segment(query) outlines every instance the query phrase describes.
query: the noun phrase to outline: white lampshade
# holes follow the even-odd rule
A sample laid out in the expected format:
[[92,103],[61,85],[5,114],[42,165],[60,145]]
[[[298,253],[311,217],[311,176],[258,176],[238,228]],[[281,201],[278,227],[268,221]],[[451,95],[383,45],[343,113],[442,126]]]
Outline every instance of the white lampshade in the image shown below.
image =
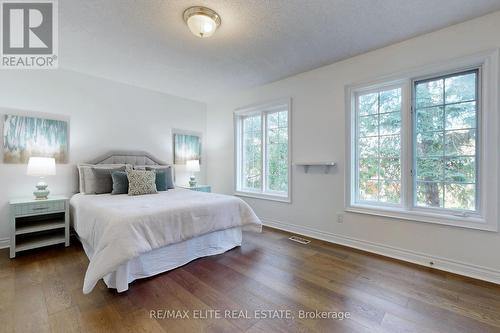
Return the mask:
[[56,175],[56,166],[54,158],[42,157],[30,157],[28,164],[27,175],[40,177]]
[[186,163],[186,167],[187,171],[194,172],[198,172],[200,171],[200,167],[199,160],[188,160]]

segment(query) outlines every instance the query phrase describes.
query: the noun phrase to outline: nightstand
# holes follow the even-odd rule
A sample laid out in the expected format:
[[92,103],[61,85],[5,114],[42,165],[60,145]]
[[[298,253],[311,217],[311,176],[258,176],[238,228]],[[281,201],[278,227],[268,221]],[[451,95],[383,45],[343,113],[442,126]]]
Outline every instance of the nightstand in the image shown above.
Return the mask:
[[10,258],[15,258],[17,252],[63,243],[69,247],[69,201],[67,197],[63,196],[51,196],[45,200],[36,200],[33,198],[23,198],[10,200],[10,214],[11,218],[10,225]]
[[176,186],[178,187],[195,191],[204,192],[211,192],[211,186],[209,185],[200,185],[192,186],[186,185],[182,185],[180,186]]

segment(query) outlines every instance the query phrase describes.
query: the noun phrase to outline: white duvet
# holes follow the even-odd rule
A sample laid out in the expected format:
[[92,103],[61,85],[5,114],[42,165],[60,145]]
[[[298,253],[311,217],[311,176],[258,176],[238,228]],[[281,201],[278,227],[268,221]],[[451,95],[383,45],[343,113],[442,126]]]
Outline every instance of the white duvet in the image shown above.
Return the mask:
[[156,194],[137,196],[103,194],[104,195],[92,195],[76,194],[70,200],[74,228],[83,244],[90,261],[85,277],[83,289],[84,294],[90,293],[98,281],[127,261],[149,251],[212,232],[237,227],[257,231],[261,231],[261,222],[250,207],[241,199],[231,196],[180,189],[176,189]]

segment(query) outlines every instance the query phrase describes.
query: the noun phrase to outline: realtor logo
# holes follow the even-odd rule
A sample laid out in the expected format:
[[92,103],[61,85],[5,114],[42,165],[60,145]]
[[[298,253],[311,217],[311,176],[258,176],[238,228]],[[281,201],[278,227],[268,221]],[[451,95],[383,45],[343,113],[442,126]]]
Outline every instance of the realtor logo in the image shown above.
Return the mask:
[[14,68],[30,69],[41,68],[49,69],[58,67],[57,46],[57,0],[27,0],[29,1],[0,0],[1,10],[1,67],[3,69]]

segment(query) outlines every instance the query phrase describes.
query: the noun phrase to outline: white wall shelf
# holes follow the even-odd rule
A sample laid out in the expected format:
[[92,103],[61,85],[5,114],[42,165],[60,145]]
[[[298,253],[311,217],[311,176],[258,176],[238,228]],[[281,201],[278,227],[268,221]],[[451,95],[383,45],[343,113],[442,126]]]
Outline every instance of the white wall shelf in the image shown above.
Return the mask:
[[292,163],[296,166],[303,167],[305,173],[308,173],[310,167],[324,167],[325,169],[325,173],[329,173],[330,169],[337,164],[334,162],[294,162],[296,163]]

